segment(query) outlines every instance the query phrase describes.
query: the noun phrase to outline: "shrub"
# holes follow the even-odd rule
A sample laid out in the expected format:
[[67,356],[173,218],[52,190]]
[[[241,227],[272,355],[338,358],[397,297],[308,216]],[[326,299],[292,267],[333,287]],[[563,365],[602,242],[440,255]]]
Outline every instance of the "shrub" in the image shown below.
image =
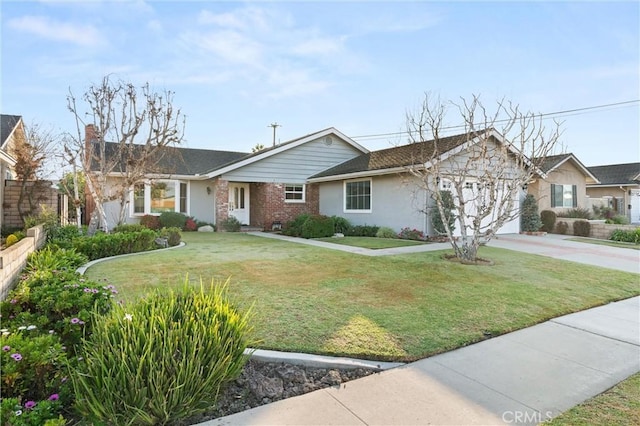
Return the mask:
[[297,216],[291,221],[286,224],[282,233],[289,236],[300,237],[302,234],[302,226],[310,216],[309,214],[302,214]]
[[152,250],[156,248],[155,240],[157,237],[157,233],[150,229],[144,229],[137,232],[106,234],[98,233],[93,236],[84,236],[73,240],[72,245],[77,251],[86,255],[91,260],[118,255]]
[[29,255],[27,259],[27,263],[24,269],[26,273],[37,271],[51,271],[74,270],[88,262],[87,256],[78,252],[74,249],[65,249],[50,245]]
[[592,208],[594,217],[600,219],[611,219],[614,215],[614,211],[611,207],[607,206],[595,206],[595,204]]
[[111,231],[114,233],[126,233],[139,232],[148,228],[141,224],[122,224],[117,226]]
[[392,228],[388,227],[380,227],[376,233],[376,237],[381,238],[398,238],[398,237],[396,233]]
[[150,215],[145,215],[140,219],[140,224],[144,226],[149,229],[155,230],[159,230],[162,226],[160,222],[160,220],[158,216]]
[[74,271],[37,270],[25,276],[9,294],[6,300],[0,303],[0,311],[3,321],[3,327],[31,325],[35,325],[38,329],[47,331],[51,330],[59,336],[63,344],[73,353],[82,336],[90,334],[92,324],[89,317],[92,311],[106,312],[111,308],[113,295],[118,292],[111,285],[104,286],[98,283],[85,279]]
[[179,245],[181,241],[181,229],[174,227],[172,228],[162,228],[160,231],[159,236],[163,238],[167,238],[167,242],[170,247]]
[[625,216],[621,215],[617,215],[615,216],[614,216],[609,219],[607,219],[605,223],[610,224],[625,225],[629,223],[628,218]]
[[56,227],[50,230],[48,236],[48,241],[55,244],[62,246],[70,242],[74,239],[86,234],[83,229],[78,227],[74,225],[65,225]]
[[577,236],[589,237],[590,235],[590,224],[588,221],[584,220],[578,220],[573,223],[573,227],[574,235]]
[[540,214],[542,223],[542,227],[539,229],[545,232],[553,232],[555,225],[557,217],[556,212],[549,210],[543,210]]
[[190,417],[214,406],[221,387],[238,376],[246,359],[244,352],[250,342],[248,336],[250,329],[247,315],[240,313],[227,299],[227,285],[213,285],[206,290],[202,284],[199,290],[188,288],[188,282],[182,290],[176,293],[156,292],[128,307],[116,306],[112,312],[97,323],[93,334],[83,345],[82,355],[85,361],[79,364],[71,376],[75,395],[77,410],[90,424],[168,424]]
[[556,225],[556,232],[559,234],[566,234],[569,226],[567,222],[563,221],[559,221]]
[[398,235],[398,238],[411,240],[418,240],[423,241],[426,239],[424,233],[416,229],[412,229],[408,227],[406,227],[402,229]]
[[625,230],[617,229],[613,231],[611,235],[610,240],[622,242],[627,242],[631,243],[640,244],[640,228],[636,228],[635,230]]
[[350,228],[345,235],[353,236],[374,237],[376,236],[379,229],[379,226],[366,225],[358,225]]
[[239,232],[241,229],[241,224],[239,220],[235,217],[233,216],[229,216],[229,217],[221,222],[221,225],[223,229],[227,232]]
[[[29,400],[22,404],[19,398],[3,398],[0,405],[0,416],[4,426],[29,426],[33,425],[56,426],[65,426],[67,423],[63,416],[59,414],[62,410],[62,403],[57,399],[38,401]],[[52,394],[49,398],[59,398],[59,394]]]
[[540,215],[538,211],[538,206],[537,202],[535,198],[532,194],[527,194],[522,204],[521,211],[521,230],[525,232],[536,232],[541,228],[543,224],[541,220]]
[[160,214],[159,218],[161,226],[167,228],[172,227],[176,227],[180,229],[183,229],[186,223],[188,217],[184,214],[179,212],[164,212]]
[[7,248],[15,244],[19,241],[18,237],[14,234],[11,234],[6,238],[5,245]]
[[587,220],[591,219],[591,213],[588,209],[584,208],[573,208],[559,214],[558,215],[558,216],[568,218],[572,218],[587,219]]
[[339,233],[344,234],[346,235],[351,227],[351,224],[348,219],[338,216],[332,216],[332,218],[334,225],[334,233]]
[[191,231],[189,232],[195,231],[198,229],[198,225],[196,221],[192,218],[187,218],[183,230],[186,231]]
[[24,401],[31,400],[35,401],[47,399],[53,394],[60,394],[63,374],[61,367],[66,356],[58,336],[51,334],[40,334],[37,327],[33,325],[21,326],[22,330],[9,329],[0,338],[2,349],[0,356],[2,363],[2,398],[20,398]]
[[301,235],[304,238],[318,238],[329,237],[334,234],[334,222],[330,217],[322,215],[313,215],[309,216],[302,226]]
[[[454,210],[455,206],[451,192],[447,190],[439,191],[442,199],[442,204],[445,215],[446,222],[452,232],[455,228],[455,224],[456,216],[453,210]],[[439,234],[445,234],[446,232],[443,219],[441,216],[439,208],[436,206],[431,209],[431,221],[435,231]]]

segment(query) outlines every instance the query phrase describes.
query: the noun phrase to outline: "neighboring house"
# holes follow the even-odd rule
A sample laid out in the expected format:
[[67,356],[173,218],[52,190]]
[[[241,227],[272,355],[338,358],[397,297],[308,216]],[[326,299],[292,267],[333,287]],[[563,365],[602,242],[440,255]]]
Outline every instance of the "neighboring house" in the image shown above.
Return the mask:
[[[232,216],[236,218],[243,224],[266,229],[282,225],[302,213],[319,213],[318,185],[307,183],[309,176],[369,151],[332,127],[253,153],[249,153],[181,148],[175,148],[168,161],[166,174],[158,174],[136,186],[131,192],[127,222],[136,222],[145,214],[158,215],[165,211],[177,211],[193,217],[200,221],[214,223],[219,227],[224,220]],[[110,229],[114,226],[119,208],[118,202],[109,202],[106,206]],[[92,126],[87,126],[87,141],[95,140]],[[118,172],[108,176],[113,185],[117,183]],[[92,209],[89,202],[87,208],[89,217]]]
[[612,208],[616,214],[625,216],[629,219],[631,223],[640,223],[640,163],[634,163],[618,164],[588,167],[589,169],[598,179],[600,183],[587,185],[586,192],[593,205],[603,205]]
[[544,175],[540,175],[528,184],[528,193],[534,195],[538,203],[539,210],[551,210],[557,213],[561,213],[572,208],[590,208],[586,194],[587,185],[599,183],[598,178],[571,153],[546,156],[540,168]]
[[[175,148],[165,174],[156,174],[130,190],[127,222],[137,222],[144,214],[158,215],[165,211],[181,212],[200,221],[215,223],[219,227],[226,218],[235,217],[243,224],[264,229],[272,229],[286,223],[302,213],[336,215],[347,218],[354,225],[368,225],[388,226],[397,231],[405,227],[415,228],[427,234],[431,231],[430,218],[424,213],[431,202],[430,196],[407,171],[407,167],[415,165],[418,160],[417,152],[433,145],[433,141],[425,142],[370,152],[334,128],[328,128],[251,154],[246,153],[183,148]],[[452,161],[465,155],[465,150],[479,140],[468,134],[439,139],[440,161]],[[113,225],[120,205],[116,202],[110,202],[106,206],[110,229]],[[519,221],[515,220],[503,226],[501,233],[519,232]],[[498,144],[503,143],[501,135],[491,131],[491,140]],[[112,173],[108,180],[115,185],[119,173]],[[86,139],[93,140],[89,127]],[[519,207],[518,193],[515,197],[515,206]]]
[[[337,215],[347,218],[352,224],[388,226],[398,231],[406,227],[419,230],[426,235],[433,235],[429,211],[432,205],[431,194],[426,191],[417,178],[408,173],[408,167],[422,167],[425,162],[422,153],[433,153],[434,141],[425,141],[372,152],[364,154],[312,176],[308,182],[319,185],[320,197],[320,213],[327,215]],[[455,164],[466,156],[470,146],[477,143],[478,139],[471,134],[461,134],[438,139],[438,161],[442,162],[441,171],[446,175],[448,166]],[[519,233],[519,220],[514,220],[504,224],[498,233]],[[502,136],[495,131],[487,130],[492,141],[498,145],[504,142]],[[472,192],[479,182],[470,175],[466,183]],[[519,202],[522,194],[515,194],[514,207],[519,209]],[[447,182],[440,182],[441,189],[446,189]],[[454,233],[459,235],[459,229]]]
[[0,117],[0,227],[2,227],[5,210],[5,181],[13,179],[13,171],[16,161],[12,154],[12,149],[14,142],[20,133],[24,134],[25,130],[21,116],[13,115],[8,115],[2,114]]

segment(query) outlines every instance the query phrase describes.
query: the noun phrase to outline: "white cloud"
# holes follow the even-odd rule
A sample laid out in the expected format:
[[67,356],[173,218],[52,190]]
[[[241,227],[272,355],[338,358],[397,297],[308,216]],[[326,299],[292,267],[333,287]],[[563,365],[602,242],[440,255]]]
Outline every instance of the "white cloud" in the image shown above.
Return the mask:
[[260,42],[237,31],[218,31],[204,34],[200,34],[193,32],[187,33],[182,36],[183,40],[190,44],[194,44],[199,48],[217,55],[219,59],[230,63],[241,64],[245,64],[255,66],[261,66],[263,47]]
[[54,21],[47,17],[43,16],[28,16],[10,19],[8,22],[9,27],[16,30],[33,34],[46,39],[63,42],[67,42],[83,46],[95,46],[104,44],[106,42],[98,30],[94,27],[89,25],[78,25]]
[[291,51],[296,54],[304,56],[323,55],[335,54],[340,52],[343,50],[344,38],[315,37],[307,40],[303,40],[292,47]]

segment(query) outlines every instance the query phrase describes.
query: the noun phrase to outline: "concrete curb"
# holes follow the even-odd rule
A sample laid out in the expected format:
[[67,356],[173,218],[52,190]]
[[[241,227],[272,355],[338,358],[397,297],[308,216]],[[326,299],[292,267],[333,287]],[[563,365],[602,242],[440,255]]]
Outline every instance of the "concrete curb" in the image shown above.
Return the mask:
[[391,369],[405,365],[404,363],[394,362],[383,362],[341,357],[335,357],[301,353],[283,352],[270,350],[248,349],[244,351],[246,355],[250,355],[253,360],[265,362],[282,362],[295,365],[317,368],[325,368],[354,369],[361,368],[374,369],[380,371]]
[[98,259],[91,261],[75,270],[81,275],[85,275],[84,274],[88,268],[96,264],[104,261],[109,260],[115,259],[128,256],[133,256],[151,253],[154,253],[160,251],[170,250],[182,247],[186,245],[186,243],[182,242],[180,244],[172,247],[165,248],[148,251],[133,253],[124,254],[120,255],[107,257]]

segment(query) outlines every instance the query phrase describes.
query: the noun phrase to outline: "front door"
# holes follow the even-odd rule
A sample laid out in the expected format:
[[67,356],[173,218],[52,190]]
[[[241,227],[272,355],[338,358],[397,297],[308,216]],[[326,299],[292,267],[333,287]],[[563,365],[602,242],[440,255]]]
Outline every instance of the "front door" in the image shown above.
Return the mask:
[[249,184],[237,183],[229,183],[229,216],[235,217],[243,225],[249,225]]

